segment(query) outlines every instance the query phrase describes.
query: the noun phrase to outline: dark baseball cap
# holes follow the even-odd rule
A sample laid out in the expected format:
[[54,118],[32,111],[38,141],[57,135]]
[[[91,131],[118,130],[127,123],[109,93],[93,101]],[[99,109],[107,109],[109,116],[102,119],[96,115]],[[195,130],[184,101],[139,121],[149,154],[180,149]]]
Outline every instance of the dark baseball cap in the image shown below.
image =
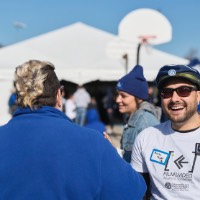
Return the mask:
[[200,73],[195,69],[186,65],[164,65],[159,71],[156,78],[156,82],[158,89],[161,89],[163,86],[168,80],[176,78],[180,78],[188,81],[195,85],[200,89]]

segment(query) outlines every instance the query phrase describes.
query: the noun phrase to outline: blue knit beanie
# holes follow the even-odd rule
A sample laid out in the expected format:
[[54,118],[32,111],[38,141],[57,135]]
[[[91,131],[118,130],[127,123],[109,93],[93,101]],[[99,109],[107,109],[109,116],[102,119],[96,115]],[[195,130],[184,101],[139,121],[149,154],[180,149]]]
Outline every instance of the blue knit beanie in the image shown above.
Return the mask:
[[140,65],[136,65],[130,72],[119,80],[116,87],[117,90],[123,91],[131,95],[139,98],[144,100],[148,98],[148,84],[143,74],[143,69]]

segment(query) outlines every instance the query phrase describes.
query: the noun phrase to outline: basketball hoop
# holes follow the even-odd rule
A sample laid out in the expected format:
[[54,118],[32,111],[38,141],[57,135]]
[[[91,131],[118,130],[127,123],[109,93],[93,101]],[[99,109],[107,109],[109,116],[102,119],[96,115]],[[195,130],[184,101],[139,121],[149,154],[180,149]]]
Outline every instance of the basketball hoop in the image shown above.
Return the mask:
[[153,39],[156,39],[156,36],[154,35],[142,35],[144,36],[139,36],[140,41],[137,48],[137,64],[139,64],[139,57],[141,45],[146,45],[150,43],[149,41]]
[[150,44],[151,42],[149,41],[156,39],[157,38],[156,35],[142,35],[138,37],[140,41],[141,44]]

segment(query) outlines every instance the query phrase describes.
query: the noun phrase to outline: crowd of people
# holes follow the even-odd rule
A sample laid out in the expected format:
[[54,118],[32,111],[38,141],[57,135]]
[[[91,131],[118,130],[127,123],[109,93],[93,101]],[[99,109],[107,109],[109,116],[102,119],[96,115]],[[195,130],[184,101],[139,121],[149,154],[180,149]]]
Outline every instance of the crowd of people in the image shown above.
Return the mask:
[[[29,60],[16,68],[14,84],[16,92],[11,97],[9,103],[13,102],[17,107],[12,113],[12,119],[0,128],[0,148],[1,156],[0,175],[0,199],[65,199],[76,200],[80,199],[125,200],[152,200],[199,199],[200,179],[198,175],[200,163],[200,117],[198,110],[200,99],[200,73],[195,69],[186,65],[167,65],[160,68],[155,81],[161,102],[161,107],[156,106],[150,97],[149,84],[144,76],[142,66],[137,65],[127,74],[119,79],[115,87],[117,95],[115,99],[119,111],[124,117],[124,126],[121,139],[121,151],[116,151],[111,138],[108,133],[105,125],[100,118],[96,101],[83,86],[79,85],[76,91],[66,99],[63,86],[61,85],[55,72],[53,63],[36,60]],[[113,129],[111,103],[114,99],[111,91],[108,87],[107,97],[103,100],[109,117],[110,129]]]

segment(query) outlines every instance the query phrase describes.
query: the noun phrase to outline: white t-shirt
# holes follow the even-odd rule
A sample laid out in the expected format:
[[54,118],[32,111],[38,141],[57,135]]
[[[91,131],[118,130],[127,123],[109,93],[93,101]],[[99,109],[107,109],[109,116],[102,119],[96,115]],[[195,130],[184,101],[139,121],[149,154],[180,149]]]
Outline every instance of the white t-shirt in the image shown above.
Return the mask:
[[171,127],[171,121],[166,122],[156,126],[147,128],[142,131],[137,137],[133,146],[132,157],[131,165],[136,171],[145,173],[146,172],[150,174],[151,181],[152,187],[152,199],[163,199],[172,200],[183,199],[187,200],[191,199],[198,200],[200,199],[200,128],[190,132],[182,133],[174,131]]
[[89,94],[86,90],[85,88],[78,88],[78,89],[74,94],[74,101],[78,109],[80,107],[87,108],[89,103],[90,103],[91,99],[90,95]]
[[65,104],[66,108],[66,115],[72,120],[74,120],[76,117],[76,106],[73,100],[71,99],[67,99]]

